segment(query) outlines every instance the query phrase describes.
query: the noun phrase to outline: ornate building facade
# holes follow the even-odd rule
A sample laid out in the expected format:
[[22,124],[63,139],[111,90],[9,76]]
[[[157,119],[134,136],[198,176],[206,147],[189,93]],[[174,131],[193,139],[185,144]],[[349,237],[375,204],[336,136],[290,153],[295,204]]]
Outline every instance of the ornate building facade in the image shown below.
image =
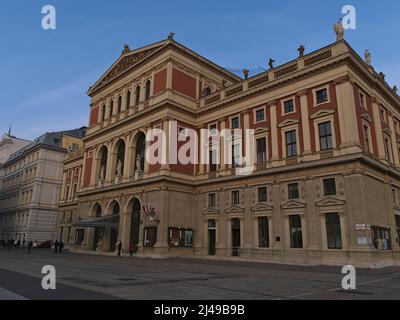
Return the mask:
[[[81,250],[114,251],[116,241],[121,239],[125,253],[131,248],[142,254],[175,256],[180,255],[214,256],[295,263],[384,266],[400,263],[399,231],[400,227],[399,191],[400,187],[400,98],[387,84],[383,74],[379,74],[355,52],[345,40],[339,40],[333,44],[304,56],[304,49],[297,59],[275,68],[271,61],[270,70],[243,80],[170,38],[133,51],[126,45],[121,56],[88,91],[91,100],[89,127],[82,156],[73,161],[73,167],[82,167],[81,185],[75,202],[77,221],[72,225],[77,234],[74,248]],[[189,128],[199,133],[202,128],[217,132],[227,129],[253,129],[255,166],[252,175],[237,175],[237,167],[246,147],[232,145],[233,164],[223,162],[224,151],[214,153],[213,143],[209,144],[211,164],[174,162],[170,161],[190,138],[186,133]],[[149,130],[158,129],[165,131],[168,161],[161,164],[150,163],[144,155],[155,142],[147,139]],[[177,130],[171,130],[171,122],[177,122]]]

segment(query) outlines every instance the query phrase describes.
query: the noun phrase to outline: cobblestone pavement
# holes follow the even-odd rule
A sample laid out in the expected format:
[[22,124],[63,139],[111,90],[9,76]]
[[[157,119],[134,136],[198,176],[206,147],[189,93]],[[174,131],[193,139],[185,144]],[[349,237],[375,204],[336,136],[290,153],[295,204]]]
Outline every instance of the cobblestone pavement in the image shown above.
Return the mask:
[[[348,300],[373,299],[400,300],[400,268],[393,267],[375,270],[357,269],[357,290],[349,292],[341,290],[341,283],[343,276],[339,267],[329,267],[325,266],[311,267],[260,263],[178,258],[164,259],[114,257],[67,253],[55,254],[49,250],[37,250],[28,255],[25,249],[8,250],[0,248],[0,299],[117,299],[206,300],[263,300],[286,299],[343,299]],[[44,265],[52,265],[56,268],[57,290],[46,291],[41,288],[42,275],[41,270]]]

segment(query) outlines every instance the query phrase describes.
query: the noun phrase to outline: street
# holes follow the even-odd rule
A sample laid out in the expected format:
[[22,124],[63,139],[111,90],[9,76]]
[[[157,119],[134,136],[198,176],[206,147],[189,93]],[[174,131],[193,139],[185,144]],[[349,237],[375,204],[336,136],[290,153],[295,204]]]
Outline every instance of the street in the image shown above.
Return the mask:
[[[1,247],[0,252],[0,300],[65,300],[73,299],[82,300],[93,299],[98,300],[111,299],[156,300],[310,300],[333,299],[349,300],[372,299],[395,300],[400,299],[400,269],[394,267],[376,270],[357,269],[357,291],[344,291],[341,287],[342,276],[341,268],[324,266],[312,267],[244,262],[181,258],[161,259],[103,256],[68,253],[58,254],[46,249],[36,250],[28,255],[26,249],[13,249],[9,251]],[[41,288],[42,277],[41,270],[44,265],[53,265],[56,270],[57,289],[48,291]]]

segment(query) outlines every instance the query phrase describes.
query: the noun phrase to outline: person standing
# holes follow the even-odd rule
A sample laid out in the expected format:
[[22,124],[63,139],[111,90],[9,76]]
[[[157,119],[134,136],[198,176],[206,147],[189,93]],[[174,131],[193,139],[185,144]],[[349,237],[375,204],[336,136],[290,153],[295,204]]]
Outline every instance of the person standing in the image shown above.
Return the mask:
[[54,248],[56,255],[58,253],[59,245],[59,243],[57,239],[54,243]]
[[33,245],[32,241],[29,241],[28,246],[28,254],[32,253],[31,252],[32,247]]
[[121,254],[122,248],[122,244],[120,240],[118,240],[116,244],[118,254],[117,252],[117,256],[120,256]]
[[62,240],[60,240],[59,243],[59,252],[61,255],[62,252],[63,247],[64,249],[64,244]]

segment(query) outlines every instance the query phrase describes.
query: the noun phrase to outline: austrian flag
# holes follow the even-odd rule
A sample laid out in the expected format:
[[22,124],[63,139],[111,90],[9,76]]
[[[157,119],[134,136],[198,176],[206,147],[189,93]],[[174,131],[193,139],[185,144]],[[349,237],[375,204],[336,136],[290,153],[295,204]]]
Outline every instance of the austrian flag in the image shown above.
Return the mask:
[[143,205],[143,210],[146,215],[149,216],[150,220],[150,221],[154,221],[156,217],[156,213],[155,209],[147,204],[145,205]]

